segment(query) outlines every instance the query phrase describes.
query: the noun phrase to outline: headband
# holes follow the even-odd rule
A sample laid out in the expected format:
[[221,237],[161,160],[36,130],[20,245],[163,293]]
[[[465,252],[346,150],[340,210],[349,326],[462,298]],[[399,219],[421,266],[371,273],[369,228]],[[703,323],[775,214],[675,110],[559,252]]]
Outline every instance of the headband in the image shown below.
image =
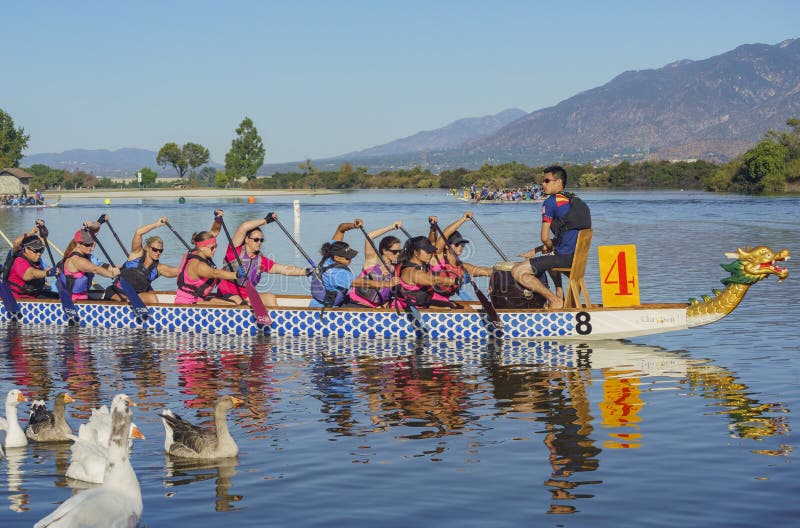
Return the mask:
[[216,245],[217,241],[215,236],[205,240],[195,242],[196,247],[203,247],[207,246]]

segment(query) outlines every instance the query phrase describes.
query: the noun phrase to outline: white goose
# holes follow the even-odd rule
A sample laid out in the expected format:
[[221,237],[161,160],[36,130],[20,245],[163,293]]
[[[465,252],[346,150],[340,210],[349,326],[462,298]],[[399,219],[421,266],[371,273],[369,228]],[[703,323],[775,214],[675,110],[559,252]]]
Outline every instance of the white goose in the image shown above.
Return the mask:
[[40,400],[36,400],[32,403],[29,422],[25,429],[25,434],[28,440],[36,442],[65,442],[70,441],[69,436],[73,433],[72,429],[65,419],[65,404],[75,402],[69,393],[63,392],[56,396],[54,404],[54,408],[52,412],[47,410],[45,401]]
[[57,527],[99,527],[118,528],[137,526],[142,513],[142,499],[140,486],[128,456],[128,445],[132,414],[130,407],[135,404],[124,393],[114,397],[111,408],[112,429],[108,452],[108,460],[102,485],[73,495],[49,515],[35,524],[34,528]]
[[244,403],[242,399],[227,395],[217,399],[214,413],[215,429],[212,430],[193,425],[167,409],[160,414],[165,427],[165,452],[170,455],[181,458],[210,459],[233,457],[238,454],[238,446],[230,434],[225,416],[229,410]]
[[[71,460],[67,470],[65,476],[73,479],[91,483],[102,483],[108,458],[109,444],[111,433],[111,415],[107,407],[104,405],[99,408],[92,410],[92,415],[88,422],[80,425],[78,436],[70,435],[69,439],[73,441],[71,448]],[[144,439],[144,436],[135,424],[131,422],[129,434],[128,446],[130,450],[133,438]]]
[[6,420],[0,420],[0,429],[4,429],[7,431],[5,441],[5,445],[6,449],[10,447],[22,447],[26,446],[28,442],[23,430],[18,421],[18,407],[21,402],[27,401],[27,399],[19,389],[9,390],[6,400],[5,406]]

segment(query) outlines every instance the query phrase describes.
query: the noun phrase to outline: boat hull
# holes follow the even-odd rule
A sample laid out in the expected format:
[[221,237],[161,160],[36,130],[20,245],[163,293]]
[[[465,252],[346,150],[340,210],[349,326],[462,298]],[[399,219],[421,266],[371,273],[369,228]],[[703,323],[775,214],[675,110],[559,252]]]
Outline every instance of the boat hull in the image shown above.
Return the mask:
[[[492,326],[478,304],[466,302],[451,310],[420,310],[421,325],[409,313],[386,309],[321,309],[303,308],[308,299],[287,297],[280,300],[293,305],[270,309],[272,324],[268,326],[258,325],[252,311],[246,307],[203,307],[166,304],[149,305],[151,316],[145,322],[140,322],[129,305],[122,303],[83,301],[75,302],[80,318],[80,326],[96,328],[142,328],[157,332],[179,332],[183,333],[328,337],[363,337],[381,339],[426,337],[432,339],[482,339],[486,338],[556,340],[574,339],[579,340],[619,339],[687,329],[686,304],[647,305],[630,309],[603,308],[598,306],[583,311],[497,310],[503,325],[501,329]],[[27,325],[67,325],[64,313],[58,300],[19,301],[20,312],[13,318],[4,307],[0,307],[0,322]]]

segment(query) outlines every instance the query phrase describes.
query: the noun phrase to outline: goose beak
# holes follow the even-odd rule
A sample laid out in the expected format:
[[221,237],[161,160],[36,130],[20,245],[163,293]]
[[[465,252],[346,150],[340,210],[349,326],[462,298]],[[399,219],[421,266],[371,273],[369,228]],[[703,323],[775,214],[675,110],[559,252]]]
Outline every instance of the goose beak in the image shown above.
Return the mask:
[[137,405],[138,404],[129,397],[126,397],[126,400],[130,406],[136,407]]
[[145,437],[139,428],[134,424],[132,424],[131,428],[130,437],[142,440],[145,440]]
[[19,392],[17,397],[17,401],[19,402],[23,402],[28,401],[28,398],[21,392]]
[[73,397],[71,397],[71,395],[67,393],[64,397],[64,402],[67,403],[71,403],[75,401]]
[[244,404],[245,403],[244,400],[241,399],[234,396],[231,397],[235,407],[237,407]]

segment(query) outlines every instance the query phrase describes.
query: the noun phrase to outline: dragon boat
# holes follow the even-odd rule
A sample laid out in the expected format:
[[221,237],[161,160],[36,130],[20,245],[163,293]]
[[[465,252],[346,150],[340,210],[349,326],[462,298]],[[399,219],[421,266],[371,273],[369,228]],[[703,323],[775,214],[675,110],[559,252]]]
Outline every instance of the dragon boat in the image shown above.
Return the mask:
[[[197,306],[172,304],[174,292],[158,292],[158,303],[148,305],[150,315],[141,320],[127,303],[99,301],[76,301],[80,326],[100,328],[143,328],[157,333],[168,332],[254,336],[259,335],[279,336],[396,338],[465,339],[603,340],[618,339],[683,330],[712,323],[731,313],[743,299],[750,286],[771,275],[777,276],[779,283],[789,276],[788,270],[775,264],[791,257],[788,248],[776,252],[765,245],[753,248],[747,247],[725,256],[735,260],[721,265],[731,275],[721,280],[725,288],[686,303],[645,304],[627,308],[614,308],[593,304],[589,307],[558,310],[532,309],[498,309],[499,324],[493,324],[478,302],[458,301],[452,309],[420,309],[414,313],[390,309],[353,308],[321,309],[308,307],[310,296],[278,295],[279,306],[269,308],[271,325],[259,324],[250,308],[245,306]],[[19,300],[19,312],[11,314],[4,305],[0,310],[0,321],[6,324],[37,325],[65,325],[67,320],[59,300]]]

